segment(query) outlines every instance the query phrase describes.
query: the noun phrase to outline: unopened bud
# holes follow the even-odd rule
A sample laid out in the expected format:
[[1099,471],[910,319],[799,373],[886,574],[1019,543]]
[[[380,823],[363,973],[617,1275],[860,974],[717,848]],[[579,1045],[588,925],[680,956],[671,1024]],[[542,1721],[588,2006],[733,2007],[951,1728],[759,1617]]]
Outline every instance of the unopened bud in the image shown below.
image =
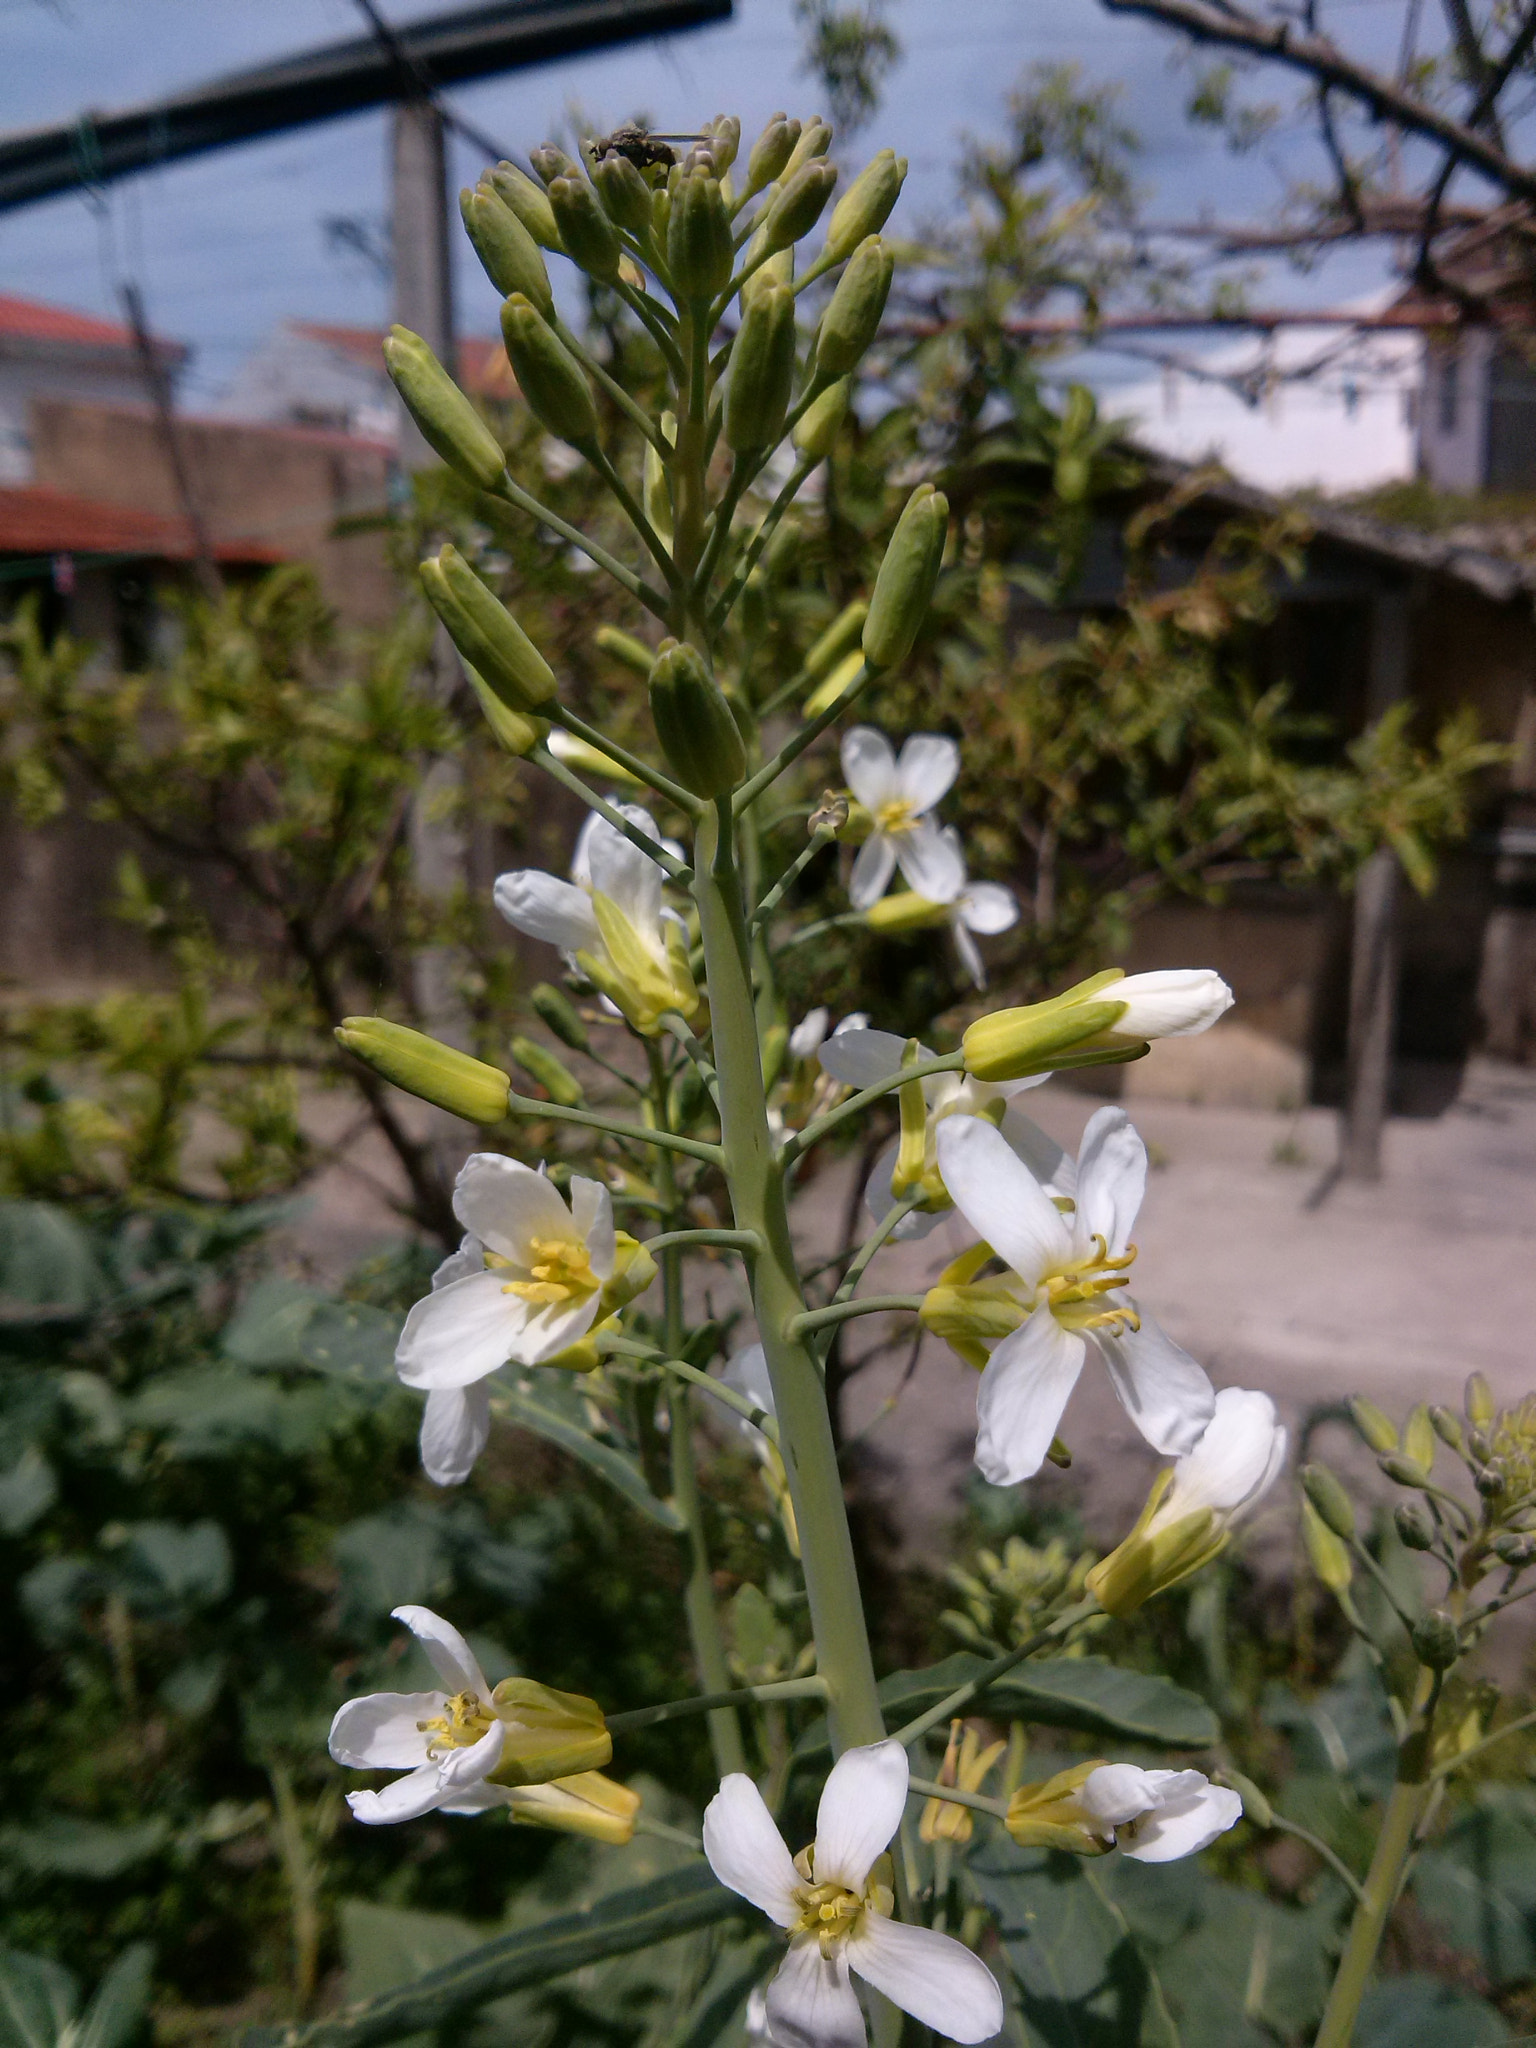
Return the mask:
[[1480,1468],[1474,1475],[1474,1483],[1479,1494],[1484,1498],[1496,1499],[1506,1491],[1508,1486],[1508,1471],[1502,1460],[1494,1458]]
[[1404,1426],[1402,1448],[1405,1454],[1424,1466],[1427,1472],[1432,1468],[1437,1446],[1436,1437],[1426,1404],[1418,1403],[1411,1411]]
[[1494,1538],[1491,1548],[1501,1561],[1514,1568],[1523,1568],[1536,1559],[1536,1536],[1526,1532],[1504,1531]]
[[1492,1441],[1486,1430],[1474,1429],[1468,1434],[1467,1449],[1472,1458],[1480,1462],[1485,1462],[1492,1454]]
[[1411,1640],[1414,1653],[1420,1663],[1430,1670],[1443,1672],[1454,1665],[1460,1653],[1459,1635],[1455,1622],[1444,1610],[1432,1609],[1421,1616],[1412,1629]]
[[878,572],[862,637],[863,652],[873,668],[893,668],[906,658],[927,612],[939,574],[947,532],[948,500],[929,483],[915,488],[896,525]]
[[339,1044],[395,1085],[470,1122],[491,1125],[505,1120],[512,1083],[505,1073],[413,1029],[376,1017],[349,1017],[335,1030]]
[[667,231],[667,259],[672,291],[681,300],[708,302],[722,292],[731,278],[734,252],[730,217],[717,178],[700,168],[679,180],[673,195]]
[[519,220],[535,242],[544,249],[563,254],[563,247],[553,213],[544,190],[515,165],[503,160],[487,174],[498,195]]
[[836,167],[817,161],[806,163],[787,178],[781,190],[769,207],[760,231],[770,251],[786,248],[798,241],[812,229],[830,198],[837,179]]
[[585,1771],[563,1777],[560,1781],[510,1789],[509,1802],[512,1821],[585,1836],[615,1846],[624,1846],[632,1840],[641,1803],[639,1795],[597,1771]]
[[557,686],[553,671],[507,609],[451,544],[421,564],[419,572],[424,590],[464,658],[511,709],[527,716],[555,697]]
[[888,148],[881,150],[862,171],[838,203],[831,216],[826,237],[826,255],[837,262],[848,256],[868,237],[879,234],[899,198],[908,163]]
[[839,379],[855,370],[876,335],[887,302],[894,271],[894,261],[878,235],[871,235],[859,244],[835,290],[818,329],[816,344],[816,374],[820,380]]
[[728,445],[739,453],[772,447],[780,438],[790,398],[795,365],[795,297],[787,286],[773,285],[755,295],[746,311],[733,347],[724,416],[724,434]]
[[610,152],[599,161],[593,172],[593,182],[610,219],[633,235],[643,238],[651,232],[653,189],[637,165],[619,152]]
[[861,651],[855,648],[833,667],[831,671],[804,702],[803,713],[807,719],[818,717],[841,699],[866,672],[867,664]]
[[809,121],[801,125],[795,143],[780,176],[786,184],[803,168],[824,157],[833,140],[833,129],[821,116],[813,116]]
[[792,438],[797,451],[807,460],[820,461],[830,452],[847,413],[851,395],[851,379],[845,377],[820,393],[801,416],[793,431]]
[[802,678],[812,681],[820,680],[851,652],[857,650],[868,611],[868,605],[862,600],[856,600],[843,608],[812,645],[802,662]]
[[911,890],[898,890],[872,903],[864,913],[866,923],[871,930],[891,935],[942,926],[949,921],[952,906],[930,900]]
[[649,697],[657,737],[669,763],[685,786],[698,796],[712,798],[726,794],[746,776],[746,759],[740,732],[730,708],[696,649],[687,644],[664,640],[650,674]]
[[536,174],[546,188],[559,177],[576,178],[581,176],[581,167],[565,152],[556,145],[546,143],[530,152],[529,161]]
[[641,677],[648,678],[655,656],[654,651],[635,636],[616,627],[604,625],[593,634],[593,642],[597,648]]
[[548,197],[567,254],[585,272],[599,282],[612,283],[618,274],[622,251],[616,231],[598,201],[595,190],[584,176],[557,177],[549,186]]
[[530,1003],[535,1012],[553,1034],[572,1050],[585,1054],[590,1051],[590,1039],[577,1011],[562,991],[548,983],[538,983],[530,992]]
[[1088,1777],[1103,1766],[1101,1759],[1089,1759],[1047,1780],[1020,1786],[1009,1800],[1005,1823],[1008,1833],[1018,1845],[1085,1855],[1106,1854],[1113,1842],[1094,1827],[1077,1797]]
[[553,436],[578,446],[596,439],[597,417],[591,390],[581,368],[524,294],[513,294],[502,304],[501,323],[506,350],[521,391],[535,417]]
[[461,657],[462,666],[486,720],[499,744],[510,754],[518,758],[524,758],[545,735],[547,729],[542,721],[532,719],[513,709],[493,691],[475,667]]
[[1302,1533],[1309,1560],[1320,1582],[1337,1596],[1348,1591],[1353,1577],[1353,1567],[1349,1552],[1342,1540],[1323,1521],[1309,1500],[1304,1500],[1302,1507]]
[[1109,1030],[1121,1016],[1124,1007],[1115,997],[1123,977],[1115,970],[1105,970],[1045,1002],[1003,1010],[976,1020],[968,1027],[961,1042],[969,1075],[989,1083],[1022,1078],[1077,1056],[1078,1047]]
[[578,1106],[584,1100],[584,1092],[576,1079],[554,1054],[519,1033],[510,1040],[510,1050],[515,1061],[542,1086],[555,1103],[568,1107]]
[[1399,1434],[1394,1424],[1376,1404],[1361,1396],[1352,1397],[1349,1404],[1352,1418],[1359,1433],[1368,1446],[1378,1454],[1396,1451],[1399,1445]]
[[703,126],[718,175],[723,177],[735,161],[739,150],[741,129],[740,119],[735,116],[722,114],[714,117]]
[[1394,1522],[1399,1538],[1407,1549],[1426,1552],[1434,1547],[1435,1531],[1429,1514],[1421,1502],[1413,1501],[1400,1504],[1394,1511]]
[[1469,1420],[1476,1428],[1485,1429],[1491,1423],[1496,1412],[1495,1401],[1487,1378],[1480,1372],[1474,1372],[1467,1379],[1465,1391],[1465,1409]]
[[1464,1446],[1464,1433],[1460,1419],[1449,1408],[1437,1404],[1429,1409],[1431,1425],[1440,1438],[1451,1450],[1460,1451]]
[[542,315],[550,315],[553,303],[547,271],[537,243],[511,208],[507,206],[489,182],[484,180],[475,190],[460,193],[460,207],[466,230],[488,277],[502,298],[513,292],[522,292]]
[[1397,1484],[1407,1487],[1421,1488],[1428,1482],[1430,1474],[1416,1461],[1400,1453],[1390,1453],[1378,1458],[1378,1464],[1383,1473]]
[[746,196],[751,196],[780,177],[799,139],[801,124],[781,112],[771,116],[749,154]]
[[807,821],[807,830],[809,835],[824,833],[835,835],[846,826],[849,815],[849,802],[838,792],[829,790],[823,792],[820,802]]
[[487,425],[420,336],[397,324],[382,346],[388,373],[422,435],[440,457],[467,479],[488,490],[500,480],[506,465],[505,454]]
[[1253,1781],[1242,1773],[1226,1767],[1220,1774],[1221,1779],[1237,1793],[1242,1801],[1244,1817],[1262,1830],[1267,1830],[1273,1826],[1273,1810],[1270,1800]]
[[542,1784],[601,1766],[612,1758],[612,1742],[601,1709],[589,1698],[557,1691],[525,1677],[503,1679],[492,1691],[492,1704],[506,1729],[501,1758],[490,1778],[491,1783],[512,1787]]
[[1327,1526],[1339,1537],[1347,1539],[1355,1534],[1356,1520],[1353,1505],[1341,1483],[1329,1469],[1317,1464],[1310,1464],[1301,1470],[1301,1481],[1308,1499]]
[[794,250],[790,248],[781,250],[761,262],[756,262],[759,252],[755,242],[749,247],[748,256],[757,265],[742,284],[739,295],[743,314],[749,308],[753,300],[760,292],[773,285],[790,286],[794,283]]

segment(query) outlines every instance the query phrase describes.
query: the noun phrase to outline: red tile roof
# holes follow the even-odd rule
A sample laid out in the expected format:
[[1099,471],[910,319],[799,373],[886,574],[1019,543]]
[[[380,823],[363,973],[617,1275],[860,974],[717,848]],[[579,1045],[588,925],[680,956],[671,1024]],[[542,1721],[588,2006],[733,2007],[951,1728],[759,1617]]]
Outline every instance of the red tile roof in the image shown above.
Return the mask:
[[[67,308],[0,293],[0,337],[131,352],[135,346],[132,331],[126,324],[102,319]],[[181,345],[157,338],[157,348],[178,357],[187,353]]]
[[[505,398],[516,396],[516,387],[500,338],[467,335],[457,341],[459,376],[467,389],[481,395]],[[385,336],[382,329],[297,321],[289,323],[294,331],[313,339],[371,370],[382,371],[381,346]]]
[[[186,521],[40,487],[0,488],[0,555],[102,554],[179,561],[192,559],[196,550]],[[214,554],[222,562],[263,564],[284,561],[285,553],[267,543],[228,540],[215,543]]]

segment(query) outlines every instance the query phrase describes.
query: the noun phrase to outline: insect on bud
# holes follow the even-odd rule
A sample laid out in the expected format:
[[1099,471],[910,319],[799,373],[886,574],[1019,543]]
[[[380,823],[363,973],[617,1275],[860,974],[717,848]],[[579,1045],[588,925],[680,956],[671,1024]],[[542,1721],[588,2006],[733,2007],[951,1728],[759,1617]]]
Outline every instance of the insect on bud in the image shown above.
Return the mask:
[[553,1034],[572,1050],[585,1054],[590,1050],[590,1039],[577,1011],[562,991],[548,983],[539,983],[530,991],[530,1003],[535,1012]]
[[794,428],[792,438],[797,451],[807,460],[820,461],[829,454],[848,411],[852,380],[844,377],[821,393],[806,410]]
[[801,128],[799,121],[789,119],[781,112],[771,117],[751,150],[748,161],[747,197],[753,195],[780,177],[799,139]]
[[731,223],[718,179],[701,165],[680,180],[673,195],[667,230],[667,256],[672,288],[679,300],[708,301],[720,293],[730,281],[734,254]]
[[1310,1464],[1302,1469],[1301,1480],[1307,1497],[1328,1528],[1339,1537],[1347,1539],[1355,1534],[1356,1520],[1353,1505],[1342,1485],[1329,1469],[1317,1464]]
[[696,649],[687,644],[664,639],[650,675],[649,694],[654,726],[664,754],[682,783],[699,797],[712,798],[725,795],[746,776],[746,758],[739,728],[728,704]]
[[521,715],[533,712],[556,695],[556,679],[547,662],[507,610],[454,547],[446,544],[437,556],[422,562],[419,572],[424,590],[459,650],[500,699]]
[[376,1017],[349,1017],[335,1030],[338,1043],[396,1086],[471,1122],[492,1126],[506,1119],[511,1088],[510,1078],[500,1070],[410,1028]]
[[816,342],[816,373],[819,380],[837,379],[853,372],[874,339],[887,301],[894,271],[894,261],[877,235],[871,235],[858,246],[835,290],[818,330]]
[[1417,1551],[1428,1551],[1434,1546],[1435,1532],[1431,1519],[1423,1505],[1418,1502],[1406,1502],[1399,1505],[1394,1512],[1394,1520],[1398,1536],[1406,1548]]
[[487,174],[494,190],[540,247],[558,253],[564,252],[549,200],[541,186],[510,162],[502,161]]
[[1441,1609],[1431,1609],[1421,1616],[1413,1628],[1411,1636],[1413,1650],[1420,1663],[1430,1670],[1443,1672],[1454,1665],[1460,1654],[1459,1634],[1453,1619]]
[[939,574],[947,532],[948,500],[929,483],[915,488],[893,532],[878,573],[862,638],[863,653],[873,668],[891,668],[906,659],[929,606]]
[[500,318],[507,354],[521,390],[533,414],[551,434],[578,447],[596,438],[597,418],[592,393],[581,368],[524,295],[515,293],[504,302]]
[[408,329],[396,325],[382,345],[387,371],[424,439],[443,460],[465,478],[488,490],[500,480],[506,465],[505,454],[490,429],[423,340]]
[[882,149],[857,178],[833,211],[826,237],[826,255],[837,262],[851,254],[868,236],[879,234],[899,198],[907,169],[907,158],[898,158],[892,149]]
[[553,303],[547,271],[537,244],[520,219],[485,180],[474,190],[460,193],[460,207],[466,230],[488,278],[503,297],[515,291],[523,293],[542,315],[549,316]]
[[1399,1445],[1399,1435],[1395,1426],[1379,1407],[1364,1397],[1356,1396],[1349,1403],[1351,1414],[1358,1432],[1370,1448],[1379,1454],[1395,1451]]
[[509,1048],[515,1061],[544,1088],[555,1103],[568,1107],[578,1107],[584,1098],[584,1092],[578,1082],[555,1054],[520,1034],[512,1037]]
[[599,282],[611,283],[617,276],[622,251],[615,228],[599,204],[596,192],[584,176],[557,176],[548,186],[548,199],[565,249],[577,266]]
[[780,437],[789,403],[795,364],[795,298],[788,286],[772,285],[755,295],[746,311],[733,348],[724,417],[724,434],[728,445],[739,454],[773,446]]
[[813,228],[830,198],[837,179],[836,167],[819,162],[807,163],[787,179],[778,195],[771,203],[761,229],[765,245],[771,252],[783,249],[798,241]]

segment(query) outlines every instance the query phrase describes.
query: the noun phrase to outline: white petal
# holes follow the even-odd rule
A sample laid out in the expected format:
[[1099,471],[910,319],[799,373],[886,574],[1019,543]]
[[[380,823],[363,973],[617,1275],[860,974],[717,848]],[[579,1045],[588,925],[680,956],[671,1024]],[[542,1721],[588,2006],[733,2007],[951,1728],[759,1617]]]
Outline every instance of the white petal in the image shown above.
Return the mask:
[[824,1960],[817,1938],[804,1935],[793,1942],[766,1994],[766,2015],[773,2048],[866,2048],[867,2038],[863,2014],[850,1982],[845,1953]]
[[847,1750],[836,1762],[825,1784],[818,1807],[814,1861],[816,1883],[839,1883],[860,1894],[876,1857],[884,1851],[900,1825],[909,1786],[909,1763],[903,1745],[890,1740]]
[[487,1731],[473,1745],[451,1751],[439,1760],[439,1771],[444,1790],[462,1793],[488,1776],[500,1762],[506,1739],[506,1724],[498,1718],[493,1720]]
[[860,848],[854,862],[849,881],[849,897],[854,910],[867,911],[884,893],[895,870],[897,857],[895,846],[889,835],[878,831],[873,833]]
[[437,1486],[459,1485],[467,1480],[488,1439],[490,1420],[489,1395],[483,1380],[462,1388],[433,1388],[427,1395],[420,1432],[420,1456],[426,1476]]
[[1191,969],[1159,971],[1132,975],[1101,991],[1093,1000],[1120,1001],[1130,1006],[1112,1027],[1116,1034],[1148,1039],[1195,1034],[1208,1029],[1233,1003],[1232,991],[1213,970]]
[[1010,1106],[1004,1113],[999,1128],[1007,1144],[1023,1162],[1047,1196],[1073,1198],[1076,1185],[1076,1164],[1070,1153],[1021,1110]]
[[484,1257],[482,1244],[472,1234],[466,1233],[457,1250],[442,1261],[432,1274],[431,1287],[435,1291],[473,1273],[484,1270]]
[[445,1698],[442,1693],[380,1693],[349,1700],[335,1713],[328,1739],[329,1754],[337,1763],[357,1768],[413,1769],[428,1761],[427,1736],[417,1724],[444,1712]]
[[984,1478],[996,1486],[1010,1485],[1032,1477],[1042,1465],[1086,1356],[1083,1337],[1063,1330],[1055,1318],[1042,1308],[1031,1314],[1021,1328],[1001,1340],[992,1353],[978,1386],[976,1463]]
[[1091,1818],[1109,1829],[1124,1825],[1157,1807],[1160,1795],[1150,1772],[1128,1764],[1107,1764],[1090,1773],[1076,1794],[1076,1804]]
[[570,1216],[575,1232],[585,1244],[592,1271],[599,1280],[605,1282],[612,1276],[616,1258],[615,1228],[612,1198],[608,1189],[600,1183],[584,1177],[573,1175],[570,1182]]
[[[590,843],[592,889],[614,903],[646,942],[659,944],[660,920],[665,876],[661,866],[614,828],[601,821]],[[654,828],[646,818],[644,828],[654,837]]]
[[1159,1522],[1208,1507],[1229,1514],[1256,1502],[1274,1481],[1285,1456],[1287,1436],[1268,1394],[1231,1386],[1216,1393],[1212,1417],[1192,1450],[1178,1461],[1171,1489],[1157,1515]]
[[392,1611],[392,1617],[404,1623],[417,1638],[448,1694],[471,1692],[483,1703],[490,1704],[491,1693],[477,1660],[464,1638],[452,1625],[429,1609],[418,1605],[406,1605]]
[[[823,1070],[843,1084],[858,1089],[876,1085],[900,1072],[908,1041],[893,1033],[862,1028],[840,1028],[820,1049],[818,1057]],[[932,1057],[927,1048],[918,1046],[918,1058],[924,1060]]]
[[527,1324],[529,1305],[518,1296],[505,1294],[503,1273],[490,1270],[456,1281],[417,1302],[408,1314],[395,1354],[396,1372],[404,1384],[421,1389],[462,1387],[483,1378],[509,1360]]
[[787,1847],[754,1782],[743,1773],[728,1774],[704,1812],[703,1847],[710,1866],[721,1883],[757,1907],[782,1928],[792,1925],[798,1911],[795,1894],[799,1879]]
[[918,734],[910,737],[903,745],[896,769],[900,793],[917,813],[927,812],[940,802],[954,782],[960,767],[960,750],[954,739],[934,734]]
[[934,903],[947,904],[956,900],[966,886],[965,864],[957,832],[939,828],[931,818],[924,817],[895,837],[896,856],[906,881],[917,894]]
[[983,958],[963,919],[957,917],[952,922],[952,932],[957,952],[962,968],[976,990],[981,991],[987,987],[987,978]]
[[1019,918],[1019,905],[1013,893],[1002,885],[990,882],[974,882],[967,887],[960,899],[960,913],[964,923],[971,931],[987,935],[999,933],[1012,927]]
[[1150,1863],[1169,1862],[1201,1851],[1243,1816],[1241,1796],[1226,1787],[1207,1786],[1204,1790],[1184,1799],[1163,1805],[1136,1825],[1134,1843],[1124,1845],[1124,1853],[1134,1860]]
[[597,831],[602,828],[605,822],[596,811],[590,811],[584,820],[577,837],[573,850],[570,868],[570,880],[588,893],[591,888],[591,842]]
[[358,1791],[347,1794],[347,1802],[357,1821],[372,1825],[397,1823],[417,1818],[437,1808],[441,1802],[442,1788],[437,1764],[427,1764],[377,1791]]
[[498,1808],[503,1808],[513,1803],[512,1788],[482,1780],[463,1788],[442,1799],[438,1810],[453,1815],[471,1816]]
[[1203,1368],[1143,1312],[1140,1330],[1113,1337],[1101,1330],[1091,1333],[1108,1368],[1117,1397],[1147,1442],[1162,1453],[1181,1456],[1194,1448],[1215,1412],[1215,1393]]
[[870,1013],[854,1012],[844,1017],[834,1028],[833,1036],[843,1033],[862,1030],[870,1025]]
[[503,874],[494,883],[493,898],[497,910],[516,930],[568,952],[591,950],[602,943],[590,897],[584,889],[542,871],[526,870]]
[[855,726],[842,739],[840,751],[844,776],[855,799],[871,814],[901,795],[894,752],[884,735],[871,726]]
[[1123,1110],[1109,1105],[1095,1112],[1085,1128],[1077,1159],[1075,1236],[1084,1250],[1095,1233],[1104,1239],[1111,1257],[1124,1255],[1145,1191],[1147,1160],[1146,1147]]
[[988,1121],[957,1114],[941,1121],[936,1134],[938,1163],[947,1191],[970,1225],[1031,1289],[1045,1273],[1058,1269],[1071,1255],[1071,1235],[1062,1216],[998,1130]]
[[901,2009],[947,2041],[969,2045],[988,2041],[1001,2029],[1005,2012],[998,1983],[983,1961],[955,1938],[920,1925],[904,1924],[867,1912],[857,1934],[847,1942],[848,1966]]
[[786,1048],[794,1060],[808,1060],[814,1055],[827,1036],[830,1022],[830,1012],[824,1005],[812,1009],[789,1034]]
[[575,1235],[571,1214],[559,1193],[546,1176],[500,1153],[476,1153],[467,1158],[456,1179],[453,1200],[455,1214],[489,1249],[526,1267],[529,1241],[534,1236],[570,1239]]

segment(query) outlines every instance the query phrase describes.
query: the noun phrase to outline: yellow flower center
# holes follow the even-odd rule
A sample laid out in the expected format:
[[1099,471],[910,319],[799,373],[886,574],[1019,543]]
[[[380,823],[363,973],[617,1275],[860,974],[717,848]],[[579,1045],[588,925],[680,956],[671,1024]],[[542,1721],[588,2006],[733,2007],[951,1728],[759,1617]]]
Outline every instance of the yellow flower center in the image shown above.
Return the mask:
[[795,1858],[796,1867],[808,1881],[794,1890],[799,1912],[789,1931],[792,1936],[815,1934],[825,1957],[830,1958],[842,1942],[857,1931],[866,1910],[888,1916],[895,1905],[892,1890],[871,1874],[862,1897],[839,1882],[814,1883],[814,1851],[808,1847]]
[[1125,1328],[1140,1329],[1139,1318],[1129,1305],[1106,1304],[1104,1297],[1113,1290],[1130,1284],[1125,1271],[1134,1261],[1138,1250],[1133,1244],[1122,1257],[1109,1257],[1105,1237],[1094,1235],[1093,1250],[1042,1280],[1037,1305],[1044,1305],[1066,1329],[1077,1331],[1101,1327],[1118,1336]]
[[428,1752],[433,1758],[452,1750],[471,1747],[487,1733],[494,1718],[483,1702],[473,1693],[465,1691],[446,1700],[444,1714],[417,1723],[418,1730],[429,1735]]
[[594,1292],[600,1284],[593,1272],[586,1246],[579,1242],[563,1239],[533,1238],[530,1243],[532,1280],[507,1282],[502,1290],[541,1304],[560,1304],[580,1293]]
[[913,804],[907,798],[892,798],[877,808],[874,814],[876,825],[884,833],[898,835],[912,829],[918,819]]

